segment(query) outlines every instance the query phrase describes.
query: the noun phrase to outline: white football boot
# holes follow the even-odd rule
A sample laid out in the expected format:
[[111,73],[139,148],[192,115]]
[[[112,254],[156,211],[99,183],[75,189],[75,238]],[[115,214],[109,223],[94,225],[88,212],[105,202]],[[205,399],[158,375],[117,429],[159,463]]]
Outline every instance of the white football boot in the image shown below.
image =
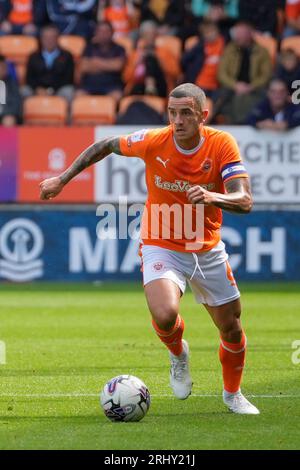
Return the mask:
[[224,404],[228,407],[231,412],[238,414],[256,415],[260,414],[260,411],[253,405],[242,395],[241,391],[239,391],[235,393],[231,393],[227,392],[224,389],[223,394],[223,400]]
[[170,370],[170,384],[173,390],[175,396],[179,399],[183,400],[187,398],[191,394],[192,386],[192,382],[189,370],[189,348],[188,343],[184,340],[182,340],[183,346],[183,351],[180,356],[176,356],[170,352],[171,369]]

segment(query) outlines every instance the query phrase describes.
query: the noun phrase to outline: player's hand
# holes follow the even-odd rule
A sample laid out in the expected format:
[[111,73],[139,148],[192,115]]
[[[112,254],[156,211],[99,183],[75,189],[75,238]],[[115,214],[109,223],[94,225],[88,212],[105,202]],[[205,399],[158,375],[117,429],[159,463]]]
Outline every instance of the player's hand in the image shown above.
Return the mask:
[[62,190],[64,186],[64,185],[59,177],[52,177],[41,182],[39,186],[40,186],[40,199],[45,200],[51,199],[57,196]]
[[193,205],[198,204],[211,205],[214,201],[214,193],[211,192],[198,185],[192,187],[187,191],[187,195],[188,199]]

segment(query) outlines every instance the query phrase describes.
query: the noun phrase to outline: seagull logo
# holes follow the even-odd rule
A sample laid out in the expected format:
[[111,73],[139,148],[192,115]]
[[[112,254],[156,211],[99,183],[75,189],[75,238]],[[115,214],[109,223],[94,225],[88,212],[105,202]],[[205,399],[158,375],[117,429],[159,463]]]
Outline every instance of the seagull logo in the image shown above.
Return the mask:
[[161,157],[157,156],[156,159],[158,161],[166,168],[167,162],[168,164],[169,159],[164,161]]

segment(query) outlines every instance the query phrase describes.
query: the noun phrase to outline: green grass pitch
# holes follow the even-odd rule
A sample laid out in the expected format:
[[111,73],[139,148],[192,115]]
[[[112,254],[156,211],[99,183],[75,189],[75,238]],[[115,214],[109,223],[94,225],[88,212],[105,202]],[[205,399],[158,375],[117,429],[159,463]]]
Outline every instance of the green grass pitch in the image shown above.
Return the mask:
[[[6,365],[0,365],[0,449],[152,449],[300,449],[300,364],[292,364],[292,342],[300,339],[300,291],[298,284],[241,284],[243,307],[243,322],[248,338],[249,346],[242,391],[262,410],[260,416],[239,416],[229,413],[223,406],[220,393],[222,387],[220,366],[218,360],[218,334],[210,319],[202,307],[196,304],[191,293],[187,293],[182,300],[181,311],[186,323],[185,338],[190,342],[191,356],[191,367],[194,383],[193,394],[187,401],[179,401],[172,397],[168,376],[168,353],[153,333],[141,285],[136,284],[70,285],[59,284],[31,285],[1,285],[0,290],[0,339],[6,343]],[[98,396],[101,388],[108,379],[121,373],[137,375],[148,385],[152,396],[151,407],[146,417],[139,423],[110,423],[100,410]]]

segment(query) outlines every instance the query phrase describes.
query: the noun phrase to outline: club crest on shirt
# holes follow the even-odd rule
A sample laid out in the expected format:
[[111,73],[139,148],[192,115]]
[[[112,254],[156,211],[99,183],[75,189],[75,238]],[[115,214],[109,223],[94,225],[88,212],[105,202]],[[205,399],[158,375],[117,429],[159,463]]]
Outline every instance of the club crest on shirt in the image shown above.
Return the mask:
[[212,160],[208,158],[206,158],[201,167],[201,170],[204,172],[208,172],[212,167]]

